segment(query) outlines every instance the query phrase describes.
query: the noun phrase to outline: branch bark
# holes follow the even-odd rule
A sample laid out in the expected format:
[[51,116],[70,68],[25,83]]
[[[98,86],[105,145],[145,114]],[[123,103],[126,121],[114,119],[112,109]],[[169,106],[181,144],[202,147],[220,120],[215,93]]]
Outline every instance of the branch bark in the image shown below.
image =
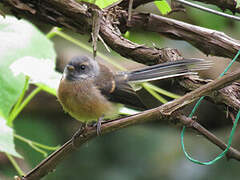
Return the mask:
[[[136,13],[133,14],[130,24],[127,23],[128,15],[127,10],[123,9],[117,5],[102,11],[103,15],[100,29],[100,33],[108,46],[123,56],[145,64],[154,64],[163,61],[165,52],[165,49],[162,49],[154,47],[148,47],[144,45],[139,45],[124,38],[121,33],[123,33],[128,29],[139,28],[160,33],[168,37],[180,40],[184,40],[190,43],[194,46],[202,51],[206,54],[232,58],[240,48],[240,42],[220,32],[205,28],[203,28],[186,23],[152,14]],[[92,9],[102,10],[91,4],[85,3],[78,3],[73,0],[64,0],[60,1],[56,0],[52,0],[32,1],[28,0],[24,1],[20,0],[3,0],[2,3],[10,8],[15,14],[34,17],[57,26],[64,27],[80,33],[86,33],[90,34],[92,23]],[[140,4],[148,2],[149,1],[141,0]],[[134,7],[138,5],[135,1]],[[122,1],[123,4],[126,1]]]
[[101,26],[100,30],[100,34],[102,38],[103,38],[107,45],[124,57],[135,60],[137,62],[149,65],[156,64],[167,61],[171,61],[175,59],[182,59],[182,57],[179,52],[175,49],[167,48],[163,48],[161,49],[153,47],[148,47],[144,45],[140,45],[130,41],[127,39],[122,37],[121,33],[116,32],[116,28],[112,25],[110,21],[106,20],[103,21],[104,26]]
[[[227,106],[232,108],[233,110],[238,111],[240,108],[240,84],[238,83],[234,83],[224,88],[214,92],[208,95],[208,100],[209,100],[216,104],[224,104]],[[182,87],[186,88],[188,91],[197,89],[198,88],[210,82],[212,82],[212,80],[206,80],[202,79],[197,76],[189,76],[191,77],[186,77],[180,81],[178,82],[180,83]]]
[[[137,28],[159,33],[170,38],[180,40],[184,40],[188,42],[200,50],[207,55],[211,55],[224,57],[233,58],[237,53],[240,48],[240,41],[234,39],[221,32],[193,25],[176,20],[160,16],[154,14],[144,13],[133,13],[132,16],[131,21],[128,25],[128,29],[135,29]],[[125,16],[124,19],[126,18],[127,14],[122,14]],[[238,57],[238,62],[240,59]]]

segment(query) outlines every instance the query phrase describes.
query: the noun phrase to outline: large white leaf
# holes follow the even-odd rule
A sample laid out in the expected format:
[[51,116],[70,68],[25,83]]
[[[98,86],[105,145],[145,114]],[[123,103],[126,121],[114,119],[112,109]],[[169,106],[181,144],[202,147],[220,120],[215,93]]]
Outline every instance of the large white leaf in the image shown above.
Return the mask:
[[22,156],[18,153],[17,153],[15,149],[13,133],[13,129],[8,126],[7,127],[6,121],[1,115],[0,117],[0,151],[3,152],[7,153],[16,157],[22,158]]

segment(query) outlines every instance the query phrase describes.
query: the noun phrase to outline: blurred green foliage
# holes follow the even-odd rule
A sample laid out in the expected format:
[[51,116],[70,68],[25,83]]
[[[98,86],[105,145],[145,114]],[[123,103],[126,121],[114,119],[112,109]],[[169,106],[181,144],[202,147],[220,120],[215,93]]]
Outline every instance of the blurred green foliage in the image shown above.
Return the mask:
[[[36,141],[43,144],[50,145],[56,145],[60,143],[58,137],[60,133],[58,131],[56,127],[49,119],[46,115],[42,114],[43,115],[37,114],[32,114],[30,113],[20,117],[16,119],[15,126],[15,131],[16,133],[33,141]],[[16,147],[21,153],[24,157],[24,160],[28,162],[31,167],[35,166],[44,158],[43,155],[30,147],[25,143],[21,141],[17,140],[15,140],[16,144]],[[52,151],[46,151],[49,153]]]
[[171,10],[171,8],[166,0],[163,0],[159,1],[154,1],[154,2],[156,6],[159,10],[161,13],[161,14],[165,15],[169,13]]
[[118,1],[119,0],[77,0],[78,2],[82,1],[95,4],[99,7],[102,8],[104,8]]
[[2,117],[0,115],[0,151],[3,152],[7,153],[19,158],[22,158],[22,156],[15,151],[15,147],[13,135],[13,129],[8,126],[7,127],[6,120]]
[[239,8],[240,6],[240,0],[236,0],[237,3],[236,8]]
[[[227,27],[228,23],[229,23],[229,19],[224,17],[209,13],[209,12],[200,11],[200,10],[192,8],[188,8],[187,12],[188,12],[191,17],[192,20],[196,25],[208,28],[221,31],[222,30],[226,27]],[[219,11],[220,9],[214,6],[210,5],[203,5],[205,6],[215,10]],[[202,15],[199,15],[200,14]]]
[[[238,180],[238,172],[239,162],[223,160],[213,166],[204,166],[196,165],[186,160],[181,149],[179,134],[181,132],[168,126],[161,125],[156,127],[157,124],[153,125],[145,125],[143,126],[136,126],[127,128],[120,131],[114,132],[105,136],[102,136],[90,141],[69,157],[56,169],[56,172],[50,174],[44,180],[63,179],[76,179],[115,180],[132,180],[136,179],[141,180],[154,180],[158,179],[173,180],[181,180],[192,179],[196,180],[209,179],[215,179],[224,180],[230,177],[234,180]],[[203,138],[201,136],[197,137],[191,133],[186,135],[186,139],[188,146],[188,150],[191,150],[192,155],[205,160],[215,156],[215,154],[219,152],[214,145],[210,144]],[[220,170],[227,162],[226,173]]]

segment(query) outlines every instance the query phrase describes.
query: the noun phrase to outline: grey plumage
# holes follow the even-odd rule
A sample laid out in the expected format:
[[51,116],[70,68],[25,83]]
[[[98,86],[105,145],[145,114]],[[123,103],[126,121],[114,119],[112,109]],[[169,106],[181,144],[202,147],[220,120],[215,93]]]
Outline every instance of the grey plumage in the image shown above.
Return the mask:
[[175,77],[184,75],[197,74],[197,72],[195,71],[207,69],[211,66],[211,62],[200,59],[185,59],[183,60],[182,60],[171,62],[164,63],[146,67],[138,70],[127,72],[124,73],[128,82],[143,82],[156,80],[169,78],[171,77]]

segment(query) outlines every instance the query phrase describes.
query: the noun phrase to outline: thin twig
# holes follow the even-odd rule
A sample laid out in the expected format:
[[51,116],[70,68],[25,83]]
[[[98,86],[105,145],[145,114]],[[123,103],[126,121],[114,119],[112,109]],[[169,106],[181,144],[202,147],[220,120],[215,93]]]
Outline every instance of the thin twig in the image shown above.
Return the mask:
[[133,0],[129,0],[128,14],[128,22],[132,21],[131,20],[132,10]]
[[200,10],[208,12],[221,16],[229,18],[235,20],[240,21],[240,17],[235,16],[224,13],[208,8],[204,7],[200,5],[196,4],[183,0],[174,0],[178,2],[194,8],[200,9]]
[[218,7],[224,11],[224,10],[229,9],[231,11],[232,11],[233,14],[235,14],[235,12],[240,13],[240,7],[237,7],[237,1],[235,0],[193,0],[196,1],[201,2],[207,4],[212,4]]
[[101,41],[108,52],[110,53],[111,51],[107,44],[106,44],[100,35],[98,35],[99,40]]
[[93,15],[92,24],[92,32],[91,34],[92,38],[93,54],[93,59],[95,59],[97,52],[97,43],[99,35],[100,25],[102,17],[102,11],[101,11],[98,9],[92,9],[92,17]]
[[[225,144],[222,140],[217,137],[212,133],[206,129],[198,123],[190,118],[189,118],[185,116],[180,116],[179,118],[182,124],[187,125],[188,128],[192,128],[198,131],[199,132],[207,139],[217,146],[222,150],[225,150],[227,148],[227,144]],[[238,159],[240,157],[238,157],[240,152],[237,150],[231,147],[227,153],[227,157],[230,158],[234,158]]]

